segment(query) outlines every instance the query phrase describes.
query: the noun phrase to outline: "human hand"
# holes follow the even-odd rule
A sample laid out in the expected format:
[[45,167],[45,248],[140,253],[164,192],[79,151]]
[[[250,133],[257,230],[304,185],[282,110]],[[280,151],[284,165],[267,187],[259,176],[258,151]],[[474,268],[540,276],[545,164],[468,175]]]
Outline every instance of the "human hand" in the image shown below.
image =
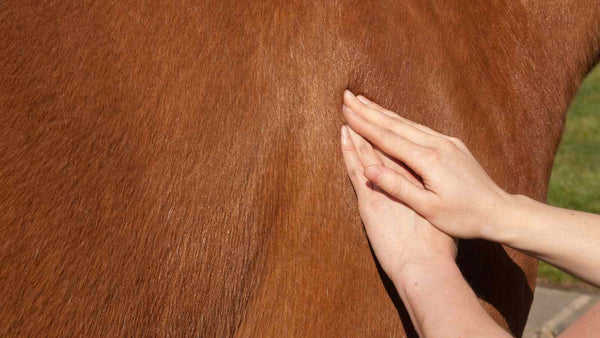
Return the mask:
[[432,226],[429,222],[402,203],[369,183],[363,173],[365,166],[384,166],[398,175],[403,175],[416,187],[421,183],[399,164],[372,147],[370,143],[351,130],[346,126],[342,126],[342,151],[347,171],[356,193],[359,205],[359,211],[368,237],[374,252],[383,269],[391,279],[398,283],[405,276],[400,276],[405,267],[415,264],[421,266],[454,262],[456,255],[456,244],[452,238]]
[[402,162],[421,178],[422,182],[418,184],[385,165],[372,163],[365,165],[365,177],[379,188],[411,207],[439,229],[454,237],[465,238],[485,238],[487,233],[494,232],[489,227],[497,228],[497,222],[510,207],[511,196],[496,185],[462,142],[455,138],[446,136],[431,129],[403,118],[362,97],[355,97],[349,90],[344,95],[344,114],[350,128],[355,131],[390,156]]

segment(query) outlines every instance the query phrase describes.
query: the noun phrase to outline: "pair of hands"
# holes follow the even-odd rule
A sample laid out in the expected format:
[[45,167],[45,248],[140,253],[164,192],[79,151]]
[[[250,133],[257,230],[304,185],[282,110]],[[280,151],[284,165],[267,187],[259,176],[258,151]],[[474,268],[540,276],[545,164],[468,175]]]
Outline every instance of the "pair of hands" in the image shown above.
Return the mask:
[[393,280],[408,264],[428,265],[455,259],[457,250],[454,238],[482,238],[494,228],[500,226],[496,222],[510,206],[511,197],[494,183],[467,148],[460,140],[439,133],[431,129],[408,120],[360,96],[356,97],[349,91],[345,91],[343,112],[347,122],[342,128],[342,151],[347,171],[358,198],[360,214],[373,249],[382,267]]

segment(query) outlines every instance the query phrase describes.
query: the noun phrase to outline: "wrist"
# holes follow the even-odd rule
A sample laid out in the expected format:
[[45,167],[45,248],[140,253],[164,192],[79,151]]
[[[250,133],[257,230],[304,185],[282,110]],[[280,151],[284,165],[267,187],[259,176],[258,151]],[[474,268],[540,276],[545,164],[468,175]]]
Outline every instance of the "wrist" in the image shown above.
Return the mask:
[[482,231],[481,236],[483,239],[499,243],[509,245],[519,236],[519,229],[521,229],[526,216],[534,201],[528,197],[523,195],[506,193],[503,197],[499,212],[495,214]]
[[460,275],[460,271],[457,266],[454,258],[449,256],[441,256],[437,257],[429,257],[425,260],[413,260],[404,262],[390,277],[403,300],[410,291],[410,288],[416,286],[421,283],[427,283],[433,280],[438,280],[440,275],[456,274]]

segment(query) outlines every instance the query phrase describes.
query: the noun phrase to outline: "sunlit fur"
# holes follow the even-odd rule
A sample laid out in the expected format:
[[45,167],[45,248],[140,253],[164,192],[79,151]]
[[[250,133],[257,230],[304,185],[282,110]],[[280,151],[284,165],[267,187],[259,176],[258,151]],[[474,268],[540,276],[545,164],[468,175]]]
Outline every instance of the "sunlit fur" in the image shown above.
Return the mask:
[[[597,60],[600,47],[600,10],[596,0],[564,1],[182,1],[19,1],[0,1],[0,335],[39,336],[195,335],[206,336],[397,336],[413,329],[392,287],[378,271],[359,218],[355,197],[343,167],[339,146],[342,94],[346,87],[420,123],[464,140],[497,183],[506,190],[544,200],[552,164],[568,106],[580,82]],[[521,334],[530,307],[537,263],[518,252],[480,241],[461,241],[458,259],[464,274],[494,318],[516,335]]]

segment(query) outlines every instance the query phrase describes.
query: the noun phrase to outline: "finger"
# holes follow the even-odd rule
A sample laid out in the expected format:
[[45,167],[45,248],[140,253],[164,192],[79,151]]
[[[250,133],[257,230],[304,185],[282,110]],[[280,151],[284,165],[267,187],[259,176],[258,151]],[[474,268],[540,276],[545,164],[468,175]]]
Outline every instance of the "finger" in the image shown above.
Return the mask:
[[387,129],[378,126],[365,121],[362,117],[355,113],[350,113],[346,112],[349,129],[354,131],[368,140],[384,152],[399,160],[405,164],[421,177],[428,171],[428,165],[431,164],[432,160],[438,153],[431,149],[412,142]]
[[[377,154],[375,150],[371,144],[361,136],[346,126],[346,130],[347,130],[359,160],[364,168],[368,166],[375,165],[383,165],[383,163]],[[381,190],[373,185],[367,180],[368,187],[374,191],[381,192]]]
[[439,139],[437,136],[433,136],[396,117],[393,117],[378,110],[370,107],[359,100],[349,91],[345,91],[344,96],[344,102],[345,104],[344,111],[352,110],[362,117],[368,122],[393,131],[415,143],[426,146],[432,145]]
[[375,148],[375,152],[385,167],[389,168],[408,179],[412,183],[420,187],[423,187],[423,184],[419,177],[407,167],[404,164],[377,148]]
[[410,207],[419,213],[427,209],[427,205],[435,196],[433,193],[410,182],[409,180],[390,169],[382,166],[369,166],[364,171],[364,175],[375,185],[393,197],[408,205]]
[[365,168],[372,165],[382,165],[383,163],[376,153],[372,145],[366,140],[361,136],[351,129],[347,128],[348,133],[358,155],[360,161]]
[[422,184],[410,171],[405,168],[396,160],[391,159],[388,155],[373,147],[368,141],[348,127],[347,129],[360,161],[364,168],[374,165],[383,165],[395,171],[399,174],[405,177],[415,184]]
[[391,117],[397,118],[433,136],[442,137],[447,137],[447,136],[436,131],[430,128],[405,118],[396,113],[385,108],[373,102],[362,95],[358,95],[357,98],[362,102],[371,108],[376,109],[387,115]]
[[401,119],[407,122],[408,123],[415,123],[405,118],[404,118],[398,114],[383,107],[361,95],[357,95],[359,96],[356,96],[361,102],[373,109],[376,109],[389,116],[395,118]]
[[364,175],[364,167],[360,161],[348,132],[348,128],[346,126],[342,126],[341,131],[341,147],[346,170],[356,193],[359,198],[370,192],[369,182]]

